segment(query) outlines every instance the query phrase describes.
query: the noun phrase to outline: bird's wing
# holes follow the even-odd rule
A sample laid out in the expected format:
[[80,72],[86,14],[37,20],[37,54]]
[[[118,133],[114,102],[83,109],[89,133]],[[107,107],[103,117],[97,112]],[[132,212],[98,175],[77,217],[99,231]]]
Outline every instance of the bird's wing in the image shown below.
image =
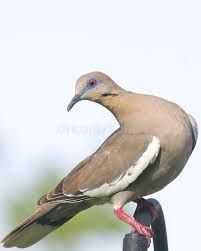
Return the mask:
[[122,131],[118,130],[106,140],[100,148],[92,155],[83,161],[74,169],[59,183],[55,189],[44,196],[39,202],[39,204],[43,203],[60,202],[78,202],[93,198],[109,196],[123,190],[132,183],[149,167],[154,163],[160,151],[160,142],[157,137],[145,134],[129,134]]
[[67,196],[64,194],[63,187],[65,180],[68,177],[74,176],[77,173],[88,163],[91,157],[90,155],[89,157],[88,157],[80,162],[67,176],[62,179],[54,189],[44,195],[39,199],[37,204],[40,206],[41,205],[47,203],[57,203],[68,202],[68,201],[73,203],[74,202],[80,202],[84,200],[85,199],[89,199],[88,196],[85,196],[82,194],[76,195],[77,193],[78,191],[75,190],[74,194],[75,196]]

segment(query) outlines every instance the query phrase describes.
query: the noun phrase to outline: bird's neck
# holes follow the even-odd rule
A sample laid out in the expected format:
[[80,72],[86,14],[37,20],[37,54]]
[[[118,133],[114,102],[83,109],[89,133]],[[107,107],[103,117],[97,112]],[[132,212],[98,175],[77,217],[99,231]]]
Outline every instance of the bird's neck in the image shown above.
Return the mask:
[[135,105],[134,96],[135,94],[122,90],[124,91],[120,91],[117,95],[109,96],[104,98],[99,101],[99,103],[108,109],[115,117],[120,125],[121,129],[122,128],[128,129],[132,127],[133,123],[132,119],[134,119],[135,115]]

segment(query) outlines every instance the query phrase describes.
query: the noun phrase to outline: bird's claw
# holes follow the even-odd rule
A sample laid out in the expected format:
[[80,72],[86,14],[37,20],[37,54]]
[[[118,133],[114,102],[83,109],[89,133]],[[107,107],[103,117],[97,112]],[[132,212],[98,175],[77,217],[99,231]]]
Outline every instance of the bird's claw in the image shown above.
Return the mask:
[[151,239],[153,236],[153,232],[151,228],[143,225],[139,223],[137,225],[133,226],[133,228],[132,232],[133,232],[137,233],[136,232],[145,236],[147,240],[148,244],[148,248],[149,247],[151,243]]

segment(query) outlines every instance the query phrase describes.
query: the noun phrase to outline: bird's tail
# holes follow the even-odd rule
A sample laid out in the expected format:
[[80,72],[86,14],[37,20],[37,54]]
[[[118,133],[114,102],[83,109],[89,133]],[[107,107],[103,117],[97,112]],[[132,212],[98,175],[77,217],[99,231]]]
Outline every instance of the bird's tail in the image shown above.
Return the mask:
[[31,216],[19,225],[12,231],[1,241],[4,247],[8,248],[12,247],[25,248],[30,246],[34,244],[59,227],[69,220],[81,211],[86,209],[91,206],[86,202],[81,203],[64,203],[55,205],[51,204],[46,204],[42,206]]

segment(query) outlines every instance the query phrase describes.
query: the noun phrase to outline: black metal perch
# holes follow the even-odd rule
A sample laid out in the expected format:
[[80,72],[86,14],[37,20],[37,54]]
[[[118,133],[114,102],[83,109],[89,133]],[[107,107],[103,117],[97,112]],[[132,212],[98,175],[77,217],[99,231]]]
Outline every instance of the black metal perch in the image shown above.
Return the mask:
[[[153,199],[148,199],[149,202],[153,204],[156,208],[157,213],[155,218],[153,222],[151,214],[148,208],[143,207],[141,208],[137,211],[135,216],[138,221],[143,224],[147,226],[151,226],[154,233],[153,240],[154,247],[154,251],[168,251],[168,247],[167,236],[165,221],[163,212],[162,208],[160,204],[157,200]],[[148,245],[146,237],[137,233],[131,232],[133,233],[126,234],[124,238],[123,245],[123,251],[147,251],[148,249]]]

